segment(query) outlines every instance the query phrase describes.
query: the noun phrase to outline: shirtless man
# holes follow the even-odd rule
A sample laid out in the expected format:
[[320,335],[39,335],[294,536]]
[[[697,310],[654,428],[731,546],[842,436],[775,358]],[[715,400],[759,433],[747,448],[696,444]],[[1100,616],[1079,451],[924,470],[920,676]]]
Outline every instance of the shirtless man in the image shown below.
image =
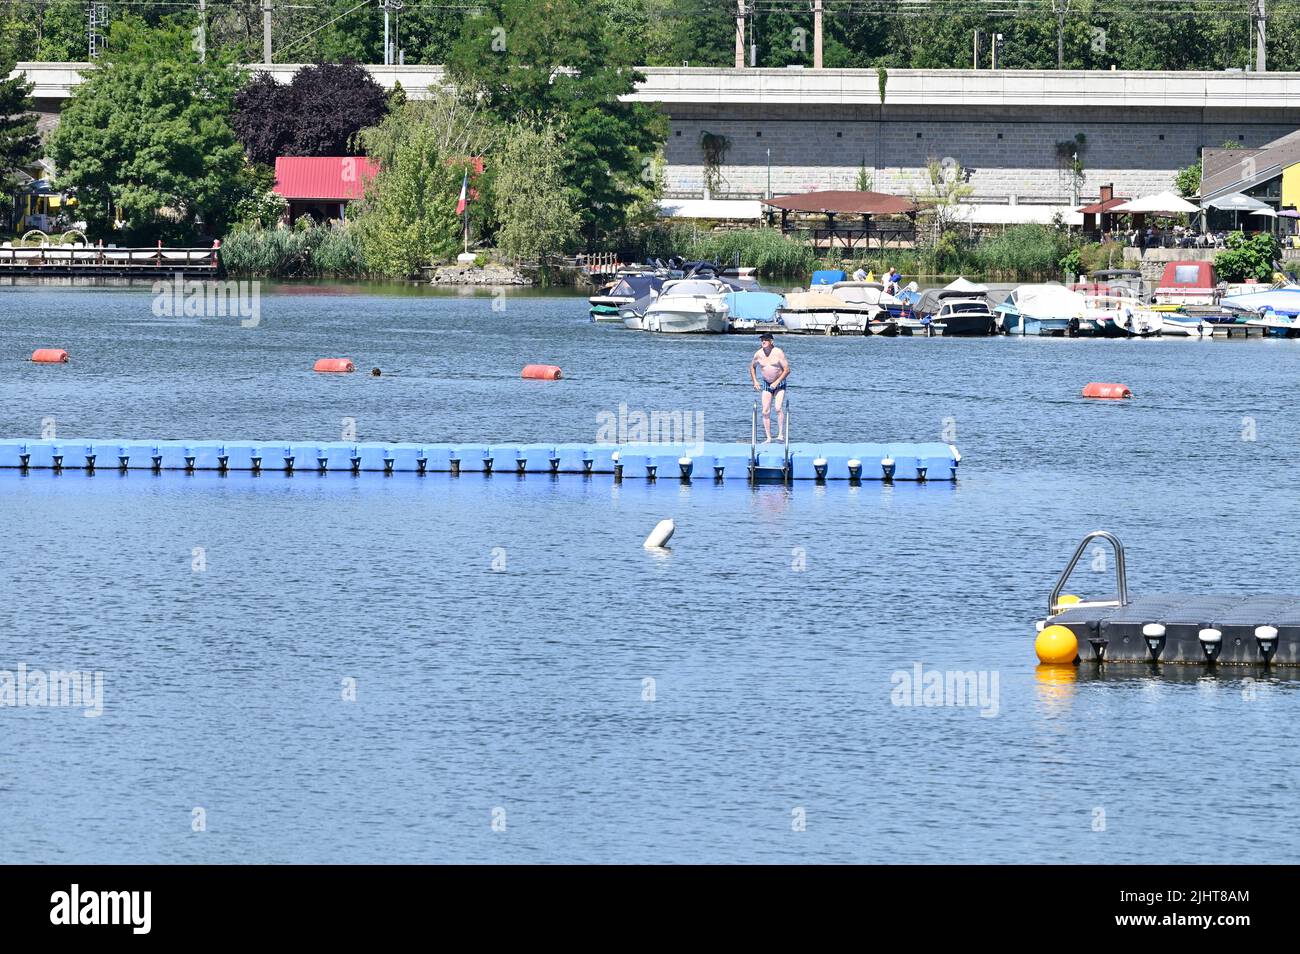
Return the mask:
[[749,368],[755,390],[762,392],[762,414],[766,439],[764,443],[771,443],[770,416],[774,402],[778,419],[778,441],[784,440],[785,418],[783,407],[787,379],[790,373],[790,365],[784,352],[774,346],[774,338],[769,332],[760,336],[761,347],[754,355]]

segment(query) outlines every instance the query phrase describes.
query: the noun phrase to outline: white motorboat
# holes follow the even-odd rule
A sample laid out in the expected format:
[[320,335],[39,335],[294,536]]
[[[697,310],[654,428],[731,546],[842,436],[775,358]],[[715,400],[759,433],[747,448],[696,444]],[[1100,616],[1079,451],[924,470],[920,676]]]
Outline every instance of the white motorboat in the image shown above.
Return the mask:
[[842,281],[827,285],[815,286],[806,291],[797,291],[787,294],[779,316],[782,324],[792,333],[852,334],[866,334],[870,323],[881,317],[887,310],[885,299],[892,299],[879,283]]
[[1033,284],[1017,286],[1004,302],[993,309],[999,316],[999,330],[1006,334],[1025,335],[1065,336],[1073,325],[1078,328],[1087,311],[1087,303],[1084,296],[1059,284]]
[[1213,323],[1202,317],[1188,315],[1176,312],[1149,312],[1160,321],[1159,335],[1168,336],[1179,336],[1209,339],[1213,336]]
[[733,288],[716,279],[686,278],[665,282],[653,303],[646,309],[642,322],[642,330],[663,333],[724,333],[728,326],[728,309],[726,298]]

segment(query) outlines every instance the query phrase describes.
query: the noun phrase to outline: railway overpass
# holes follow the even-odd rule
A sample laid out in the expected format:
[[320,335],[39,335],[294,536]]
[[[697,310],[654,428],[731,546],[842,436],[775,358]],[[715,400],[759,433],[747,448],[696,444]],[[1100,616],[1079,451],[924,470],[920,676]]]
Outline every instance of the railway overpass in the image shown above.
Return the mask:
[[[645,68],[646,79],[629,99],[657,104],[670,118],[667,146],[667,194],[687,199],[704,193],[705,163],[700,137],[706,132],[726,138],[717,198],[754,198],[773,193],[852,188],[864,166],[878,191],[904,193],[917,186],[928,159],[954,159],[966,169],[976,202],[1007,207],[1006,220],[1033,219],[1033,210],[1094,198],[1103,184],[1114,183],[1116,195],[1134,196],[1170,188],[1175,172],[1199,160],[1201,148],[1233,143],[1253,149],[1300,129],[1300,73],[951,70],[897,70],[887,73],[882,103],[879,74],[873,70]],[[94,68],[90,63],[19,63],[17,68],[34,84],[33,97],[50,124],[85,72]],[[400,84],[410,97],[422,97],[445,81],[440,66],[368,66],[381,86]],[[298,65],[249,66],[288,81]],[[1082,171],[1078,178],[1069,170],[1076,156]]]

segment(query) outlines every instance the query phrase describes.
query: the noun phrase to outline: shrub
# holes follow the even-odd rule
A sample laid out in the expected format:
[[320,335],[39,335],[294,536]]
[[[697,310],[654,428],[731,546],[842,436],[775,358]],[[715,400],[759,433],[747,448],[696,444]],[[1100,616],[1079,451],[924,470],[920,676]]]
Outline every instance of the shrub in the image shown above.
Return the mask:
[[1231,282],[1238,282],[1250,279],[1267,280],[1273,276],[1275,261],[1280,257],[1280,246],[1276,237],[1269,233],[1261,233],[1248,237],[1238,231],[1229,235],[1227,241],[1228,249],[1216,256],[1214,262],[1218,278]]

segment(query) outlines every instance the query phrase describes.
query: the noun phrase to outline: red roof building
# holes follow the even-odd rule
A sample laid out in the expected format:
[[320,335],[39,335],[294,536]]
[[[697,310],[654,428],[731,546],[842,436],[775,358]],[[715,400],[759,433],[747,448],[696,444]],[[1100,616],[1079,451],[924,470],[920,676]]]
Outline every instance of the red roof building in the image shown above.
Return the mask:
[[292,224],[300,215],[309,215],[318,222],[344,218],[346,207],[351,201],[361,198],[366,184],[376,176],[379,170],[378,163],[364,156],[345,156],[341,157],[276,157],[274,191],[289,202],[288,220]]

